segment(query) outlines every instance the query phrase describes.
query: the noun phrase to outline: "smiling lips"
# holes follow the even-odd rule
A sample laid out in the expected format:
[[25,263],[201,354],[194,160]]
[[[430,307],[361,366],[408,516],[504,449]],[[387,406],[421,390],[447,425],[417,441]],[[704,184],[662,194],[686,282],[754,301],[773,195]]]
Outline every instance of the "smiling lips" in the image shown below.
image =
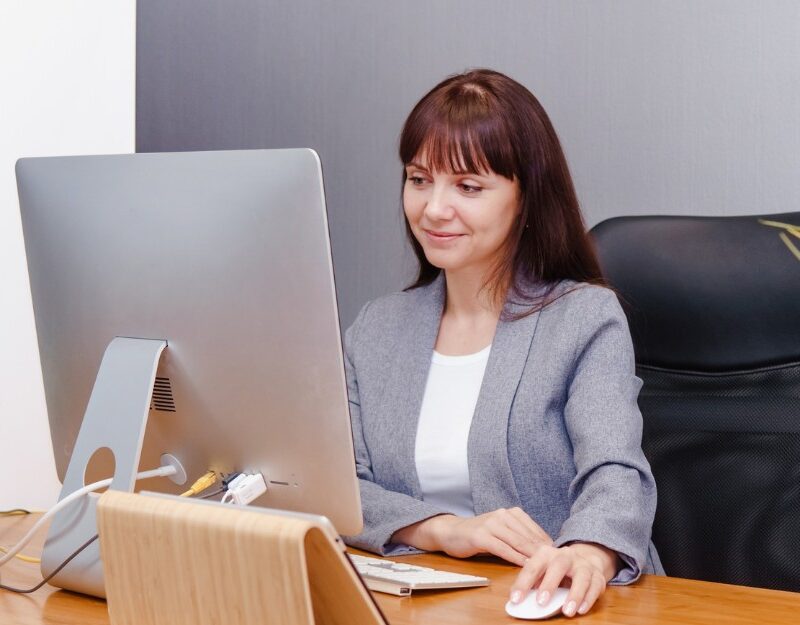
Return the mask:
[[434,231],[425,229],[424,231],[428,240],[434,243],[444,243],[452,241],[458,238],[463,234]]

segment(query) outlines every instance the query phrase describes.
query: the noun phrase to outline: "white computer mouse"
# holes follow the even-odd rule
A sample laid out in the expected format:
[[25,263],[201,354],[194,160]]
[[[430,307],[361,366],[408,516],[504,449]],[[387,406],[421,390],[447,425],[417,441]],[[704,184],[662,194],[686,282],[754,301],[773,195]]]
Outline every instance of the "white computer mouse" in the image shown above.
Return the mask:
[[568,595],[569,589],[563,588],[557,588],[546,605],[539,605],[536,599],[536,589],[530,591],[520,603],[513,603],[509,600],[505,607],[506,611],[510,616],[521,619],[526,619],[530,620],[547,618],[554,615],[559,612],[566,601]]

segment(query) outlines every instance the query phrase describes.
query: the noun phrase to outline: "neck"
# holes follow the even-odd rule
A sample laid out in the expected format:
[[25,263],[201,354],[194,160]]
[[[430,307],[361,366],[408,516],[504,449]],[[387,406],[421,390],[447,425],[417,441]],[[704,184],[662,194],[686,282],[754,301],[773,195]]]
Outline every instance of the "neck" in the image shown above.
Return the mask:
[[487,276],[485,271],[481,271],[470,268],[466,268],[456,271],[445,271],[446,291],[446,300],[444,313],[451,317],[462,318],[470,318],[491,316],[498,319],[502,308],[502,303],[498,303],[489,290],[483,287]]

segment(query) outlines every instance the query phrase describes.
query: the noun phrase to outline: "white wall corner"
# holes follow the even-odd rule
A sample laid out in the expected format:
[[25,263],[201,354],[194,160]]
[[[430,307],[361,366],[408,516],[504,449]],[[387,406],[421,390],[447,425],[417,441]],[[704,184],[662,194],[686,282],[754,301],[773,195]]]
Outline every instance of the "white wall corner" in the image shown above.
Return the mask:
[[13,167],[19,157],[103,153],[129,153],[135,150],[135,0],[29,0],[0,4],[0,47],[2,95],[0,102],[0,303],[0,442],[0,509],[15,507],[46,508],[55,503],[61,486],[56,475],[50,439]]

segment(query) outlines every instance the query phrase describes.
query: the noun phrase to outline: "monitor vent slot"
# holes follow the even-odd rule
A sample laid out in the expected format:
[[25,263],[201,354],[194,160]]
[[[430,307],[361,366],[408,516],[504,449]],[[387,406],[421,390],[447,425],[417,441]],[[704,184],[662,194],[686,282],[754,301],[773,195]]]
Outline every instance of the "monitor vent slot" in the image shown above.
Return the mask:
[[153,389],[151,405],[151,410],[171,412],[176,412],[176,409],[171,384],[170,378],[162,377],[156,377]]

